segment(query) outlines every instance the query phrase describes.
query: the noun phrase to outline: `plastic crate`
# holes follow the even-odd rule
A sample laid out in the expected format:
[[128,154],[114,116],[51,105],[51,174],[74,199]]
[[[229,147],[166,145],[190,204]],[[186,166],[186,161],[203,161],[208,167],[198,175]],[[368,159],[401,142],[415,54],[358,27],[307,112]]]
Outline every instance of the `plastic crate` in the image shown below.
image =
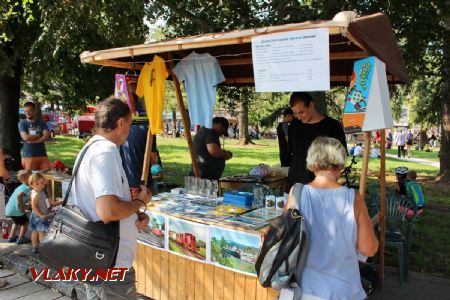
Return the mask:
[[225,192],[223,195],[223,203],[226,204],[231,204],[244,207],[251,208],[253,203],[254,197],[255,196],[251,193],[247,192],[240,192],[237,191],[233,192]]

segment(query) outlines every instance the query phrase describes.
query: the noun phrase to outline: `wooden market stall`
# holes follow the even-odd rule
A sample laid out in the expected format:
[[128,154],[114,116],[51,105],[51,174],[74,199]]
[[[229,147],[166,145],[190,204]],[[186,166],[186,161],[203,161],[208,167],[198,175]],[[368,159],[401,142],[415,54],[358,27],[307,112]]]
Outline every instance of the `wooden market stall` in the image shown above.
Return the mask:
[[[330,21],[313,21],[260,28],[206,34],[126,47],[95,51],[85,51],[80,56],[81,62],[130,70],[140,70],[146,62],[151,61],[156,54],[164,59],[175,89],[185,128],[189,128],[178,80],[171,70],[182,59],[194,51],[201,53],[208,53],[218,59],[220,66],[225,77],[224,85],[253,85],[255,81],[253,71],[251,41],[253,37],[275,33],[320,28],[327,28],[329,32],[330,82],[332,86],[349,86],[354,61],[374,55],[386,64],[388,83],[409,83],[409,78],[388,17],[380,13],[368,16],[358,17],[352,12],[341,12]],[[163,251],[150,248],[139,244],[136,261],[138,291],[155,299],[193,298],[202,299],[276,299],[277,292],[261,288],[255,277],[244,275],[173,255]],[[364,197],[370,145],[370,132],[365,132],[365,146],[360,192]],[[382,144],[382,153],[380,178],[382,193],[380,222],[384,233],[384,148]],[[198,177],[198,167],[189,129],[185,131],[195,173]],[[384,238],[382,233],[380,246],[381,266],[383,266]],[[383,276],[382,268],[379,273]]]

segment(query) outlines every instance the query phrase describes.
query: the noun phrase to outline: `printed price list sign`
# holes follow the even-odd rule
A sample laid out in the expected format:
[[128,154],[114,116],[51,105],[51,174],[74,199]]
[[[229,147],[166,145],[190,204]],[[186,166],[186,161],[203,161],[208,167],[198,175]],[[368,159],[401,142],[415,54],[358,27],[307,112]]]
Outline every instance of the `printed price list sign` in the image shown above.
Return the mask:
[[301,91],[321,91],[330,89],[329,37],[329,32],[327,28],[322,28],[318,29],[302,30],[259,36],[252,38],[252,52],[256,92],[278,92]]

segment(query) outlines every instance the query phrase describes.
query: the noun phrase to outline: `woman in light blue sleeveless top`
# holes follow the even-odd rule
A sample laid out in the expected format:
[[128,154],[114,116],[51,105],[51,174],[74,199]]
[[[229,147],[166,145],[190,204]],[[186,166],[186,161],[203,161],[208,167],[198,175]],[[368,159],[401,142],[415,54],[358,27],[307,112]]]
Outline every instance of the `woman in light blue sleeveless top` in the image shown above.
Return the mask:
[[347,152],[337,139],[325,137],[319,137],[313,141],[308,151],[307,160],[307,168],[315,174],[315,179],[304,187],[300,196],[295,186],[291,189],[288,207],[298,202],[301,196],[301,205],[300,209],[305,218],[306,224],[310,239],[310,245],[308,255],[300,281],[300,285],[303,292],[302,299],[365,299],[366,295],[361,284],[358,262],[358,252],[365,256],[374,256],[379,246],[364,202],[357,191],[342,186],[337,183],[342,169],[345,165]]

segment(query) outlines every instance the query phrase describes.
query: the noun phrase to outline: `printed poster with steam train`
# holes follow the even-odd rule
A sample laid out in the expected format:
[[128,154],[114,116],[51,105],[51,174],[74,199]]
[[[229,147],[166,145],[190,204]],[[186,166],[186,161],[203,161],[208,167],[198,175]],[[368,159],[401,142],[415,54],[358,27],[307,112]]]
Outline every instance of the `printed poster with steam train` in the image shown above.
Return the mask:
[[138,242],[151,247],[159,249],[166,249],[166,229],[167,225],[166,216],[162,214],[156,212],[150,211],[144,211],[149,217],[149,224],[145,229],[138,233]]
[[177,255],[183,256],[190,259],[212,264],[241,273],[248,275],[255,276],[256,272],[254,267],[259,251],[262,237],[259,233],[254,233],[211,225],[203,224],[151,211],[144,212],[149,216],[149,223],[147,227],[138,234],[138,243],[158,249],[165,250]]

